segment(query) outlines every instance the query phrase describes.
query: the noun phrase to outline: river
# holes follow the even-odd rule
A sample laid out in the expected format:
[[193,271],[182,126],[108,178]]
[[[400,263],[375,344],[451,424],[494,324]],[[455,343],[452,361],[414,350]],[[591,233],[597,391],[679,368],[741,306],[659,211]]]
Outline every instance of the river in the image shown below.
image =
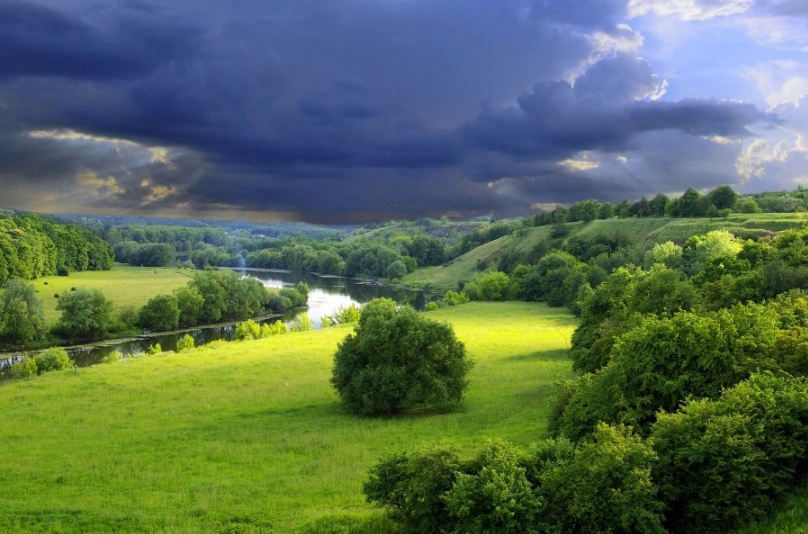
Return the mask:
[[[276,270],[252,269],[236,269],[240,274],[257,278],[267,287],[293,287],[303,280],[310,288],[307,307],[292,310],[283,315],[272,316],[257,322],[273,322],[280,319],[289,324],[300,313],[306,312],[318,330],[322,326],[322,316],[331,314],[341,306],[362,305],[377,297],[391,298],[400,304],[408,303],[417,309],[422,310],[427,302],[423,292],[402,288],[387,286],[370,281]],[[175,350],[178,339],[187,333],[194,337],[197,347],[218,339],[231,340],[236,323],[221,324],[201,326],[179,332],[144,335],[133,338],[113,340],[81,346],[65,347],[70,357],[82,368],[101,362],[105,356],[115,351],[128,355],[140,355],[152,345],[159,343],[163,350]],[[21,359],[23,355],[2,355],[0,359],[0,368]]]

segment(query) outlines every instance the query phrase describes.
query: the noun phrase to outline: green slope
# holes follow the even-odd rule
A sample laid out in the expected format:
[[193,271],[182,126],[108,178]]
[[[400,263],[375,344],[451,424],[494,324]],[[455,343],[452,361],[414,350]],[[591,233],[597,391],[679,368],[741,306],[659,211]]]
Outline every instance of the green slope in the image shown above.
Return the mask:
[[[672,241],[682,244],[691,236],[703,234],[713,230],[726,229],[743,238],[755,235],[767,235],[788,229],[801,227],[808,222],[800,213],[782,214],[735,214],[726,219],[701,219],[641,218],[598,220],[587,223],[580,222],[567,224],[569,233],[558,241],[561,245],[574,236],[591,237],[602,235],[621,235],[630,237],[633,241],[647,249],[658,243]],[[478,274],[478,263],[495,266],[497,258],[514,252],[527,253],[541,242],[551,240],[552,226],[521,229],[510,235],[485,244],[441,266],[420,269],[404,277],[401,283],[422,287],[428,285],[438,290],[456,289],[458,281],[469,281]]]
[[429,318],[450,321],[476,363],[470,374],[470,387],[462,404],[450,411],[381,419],[363,419],[343,413],[329,384],[333,354],[339,341],[352,329],[341,327],[240,343],[49,374],[34,379],[0,384],[0,532],[287,532],[329,514],[373,515],[379,512],[364,501],[360,488],[368,469],[385,453],[451,440],[469,455],[480,449],[487,438],[502,438],[524,445],[542,438],[546,434],[547,400],[552,380],[572,373],[566,350],[576,320],[561,310],[529,303],[475,303],[430,313]]

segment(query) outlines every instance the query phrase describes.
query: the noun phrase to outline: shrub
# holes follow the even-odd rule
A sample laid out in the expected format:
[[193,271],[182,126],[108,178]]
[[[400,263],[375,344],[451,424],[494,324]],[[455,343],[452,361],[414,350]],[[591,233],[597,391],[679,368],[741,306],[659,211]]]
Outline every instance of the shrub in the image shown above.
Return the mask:
[[435,311],[439,309],[439,306],[437,302],[432,301],[432,302],[427,303],[424,309],[425,312]]
[[117,362],[123,360],[123,356],[121,352],[114,350],[108,354],[103,357],[102,363],[107,364]]
[[457,534],[466,533],[538,533],[542,531],[537,524],[543,510],[543,500],[534,490],[528,478],[523,455],[514,448],[503,443],[496,442],[489,445],[472,464],[480,467],[472,472],[459,472],[451,489],[442,496],[451,519],[452,532]]
[[290,328],[291,332],[300,332],[314,330],[315,328],[313,323],[306,312],[303,312],[298,315],[294,319]]
[[476,279],[476,283],[479,293],[479,300],[486,301],[498,301],[507,299],[507,291],[510,284],[509,277],[504,272],[494,271],[481,275]]
[[351,411],[364,415],[381,415],[449,401],[459,401],[467,384],[465,377],[471,366],[463,344],[457,340],[450,325],[433,322],[408,307],[397,309],[395,302],[389,299],[375,299],[365,307],[355,333],[349,335],[341,342],[335,355],[332,382],[343,402]]
[[469,302],[470,300],[469,296],[466,293],[462,292],[447,291],[443,298],[443,302],[449,306],[455,306],[464,304]]
[[662,526],[663,503],[657,498],[657,490],[651,480],[651,470],[657,459],[655,452],[627,427],[612,427],[601,423],[597,427],[591,439],[581,444],[576,450],[573,458],[547,470],[540,475],[539,493],[547,502],[546,520],[555,527],[553,532],[572,532],[588,534],[627,532],[660,534],[665,532]]
[[181,352],[195,348],[195,340],[190,334],[186,334],[178,340],[177,345],[177,352]]
[[117,315],[117,324],[116,328],[120,330],[126,330],[135,326],[138,321],[138,311],[134,306],[130,305],[119,309]]
[[70,293],[65,293],[59,298],[56,309],[63,312],[56,328],[71,338],[88,338],[101,336],[112,328],[114,321],[113,315],[114,307],[112,302],[108,300],[100,290],[83,287],[72,289]]
[[363,486],[363,490],[369,502],[375,502],[388,508],[391,518],[403,524],[406,531],[415,534],[429,534],[442,531],[450,522],[449,514],[443,497],[444,493],[451,489],[461,464],[455,451],[445,448],[427,448],[408,453],[401,453],[388,456],[370,470],[369,477]]
[[144,353],[146,356],[150,356],[158,354],[162,352],[162,348],[160,343],[156,343],[155,345],[150,345],[146,350]]
[[35,361],[38,374],[51,371],[67,369],[73,365],[73,361],[69,357],[66,350],[60,347],[52,347],[35,356]]
[[260,339],[262,336],[262,327],[252,319],[247,320],[236,325],[233,335],[233,340],[243,340]]
[[352,303],[350,306],[340,306],[331,317],[334,320],[335,324],[345,324],[358,322],[361,316],[361,309]]
[[263,339],[272,335],[278,335],[288,333],[289,329],[286,324],[279,320],[276,320],[273,324],[265,323],[261,328],[261,335]]
[[37,368],[37,364],[34,357],[25,357],[22,361],[12,364],[10,370],[10,374],[11,378],[18,379],[26,378],[38,375]]
[[808,383],[804,380],[766,374],[756,375],[726,391],[716,400],[704,399],[688,401],[677,414],[660,414],[653,428],[650,441],[660,460],[653,474],[671,511],[668,515],[672,528],[682,527],[691,532],[708,532],[731,529],[760,518],[771,508],[774,498],[790,488],[797,474],[804,471],[806,452],[808,448]]

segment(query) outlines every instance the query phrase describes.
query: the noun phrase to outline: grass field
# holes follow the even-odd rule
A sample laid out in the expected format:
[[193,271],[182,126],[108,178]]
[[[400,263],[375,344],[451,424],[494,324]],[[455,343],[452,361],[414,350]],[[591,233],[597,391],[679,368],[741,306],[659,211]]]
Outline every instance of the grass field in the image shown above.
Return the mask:
[[53,295],[70,291],[74,287],[83,286],[100,289],[115,305],[118,309],[129,306],[140,308],[156,295],[171,293],[175,288],[187,285],[193,271],[179,268],[157,268],[135,267],[124,264],[116,264],[111,271],[89,271],[73,273],[66,277],[51,276],[32,281],[43,303],[46,320],[49,325],[57,321],[61,313],[56,310],[57,298]]
[[429,313],[430,318],[450,321],[475,362],[466,396],[460,406],[443,412],[376,419],[357,418],[343,412],[328,381],[336,345],[351,329],[340,327],[135,360],[43,375],[31,380],[0,384],[0,532],[287,532],[332,514],[369,515],[379,513],[362,498],[361,485],[369,468],[386,453],[450,440],[469,455],[479,450],[488,438],[502,438],[522,445],[545,437],[549,386],[557,377],[571,374],[566,350],[576,321],[564,311],[539,304],[513,303],[474,303]]
[[[799,228],[808,223],[808,218],[799,213],[767,214],[734,214],[726,219],[705,219],[641,218],[598,220],[587,223],[578,222],[568,224],[569,233],[563,240],[576,236],[584,237],[622,234],[628,236],[647,249],[658,243],[669,241],[683,243],[691,236],[704,234],[713,230],[726,229],[742,236],[750,233],[769,234],[793,228]],[[419,287],[429,285],[438,290],[457,289],[458,282],[470,281],[478,275],[477,265],[479,260],[495,267],[497,258],[512,252],[527,253],[541,242],[550,238],[551,225],[524,229],[485,244],[441,266],[419,269],[403,278],[401,283]]]

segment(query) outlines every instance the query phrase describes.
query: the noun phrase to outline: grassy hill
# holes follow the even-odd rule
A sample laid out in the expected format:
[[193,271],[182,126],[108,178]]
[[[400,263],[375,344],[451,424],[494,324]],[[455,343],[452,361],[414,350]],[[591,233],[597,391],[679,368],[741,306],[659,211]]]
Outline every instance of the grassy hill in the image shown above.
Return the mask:
[[59,319],[61,312],[56,310],[57,300],[54,294],[61,294],[79,286],[83,286],[100,289],[119,309],[131,306],[137,309],[143,306],[155,295],[171,293],[175,288],[183,286],[189,282],[193,271],[177,268],[164,268],[136,267],[123,264],[116,264],[111,271],[89,271],[73,273],[66,277],[56,276],[47,276],[31,282],[42,299],[46,321],[50,326]]
[[[799,228],[808,222],[800,213],[777,214],[767,213],[763,214],[734,214],[726,219],[705,219],[641,218],[598,220],[587,223],[579,222],[566,224],[569,233],[558,241],[562,244],[574,236],[591,237],[602,235],[623,235],[647,249],[658,243],[673,241],[682,245],[690,236],[704,234],[712,230],[725,229],[741,237],[747,237],[753,234],[766,235],[792,228]],[[458,281],[472,280],[478,273],[478,262],[495,266],[498,258],[514,252],[527,253],[544,241],[550,240],[553,227],[547,226],[521,229],[512,234],[487,243],[441,266],[421,269],[407,275],[401,280],[405,284],[419,286],[429,285],[438,290],[456,289]]]
[[444,411],[378,419],[359,418],[343,412],[329,383],[333,356],[337,343],[352,329],[341,327],[127,361],[72,371],[50,373],[29,381],[0,383],[0,498],[0,532],[287,532],[331,514],[370,516],[379,513],[362,499],[361,486],[367,471],[383,454],[450,440],[469,456],[480,449],[488,438],[502,438],[520,444],[529,444],[545,436],[549,387],[557,377],[572,374],[566,351],[576,321],[564,311],[538,304],[510,303],[475,303],[430,313],[429,318],[449,321],[475,361],[466,398],[459,406]]

